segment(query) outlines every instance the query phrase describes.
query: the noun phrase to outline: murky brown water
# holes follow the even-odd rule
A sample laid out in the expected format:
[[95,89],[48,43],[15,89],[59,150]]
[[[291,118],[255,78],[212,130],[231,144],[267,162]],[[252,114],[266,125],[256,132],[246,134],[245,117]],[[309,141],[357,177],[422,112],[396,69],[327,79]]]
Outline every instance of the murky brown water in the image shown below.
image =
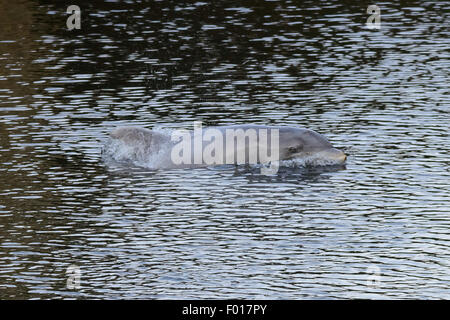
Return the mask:
[[[450,194],[449,81],[450,59],[449,2],[403,1],[378,3],[381,10],[381,30],[367,30],[367,4],[332,1],[304,1],[228,2],[222,4],[154,2],[150,5],[137,2],[102,2],[81,6],[81,30],[66,30],[67,6],[46,1],[0,1],[0,299],[25,298],[250,298],[292,299],[311,298],[450,298]],[[109,130],[121,124],[168,128],[190,127],[196,119],[210,125],[249,123],[304,126],[325,134],[335,146],[345,149],[350,155],[345,170],[281,169],[276,176],[263,176],[251,169],[230,167],[148,172],[140,170],[110,170],[101,163],[100,150]],[[67,288],[71,265],[80,271],[80,287]]]

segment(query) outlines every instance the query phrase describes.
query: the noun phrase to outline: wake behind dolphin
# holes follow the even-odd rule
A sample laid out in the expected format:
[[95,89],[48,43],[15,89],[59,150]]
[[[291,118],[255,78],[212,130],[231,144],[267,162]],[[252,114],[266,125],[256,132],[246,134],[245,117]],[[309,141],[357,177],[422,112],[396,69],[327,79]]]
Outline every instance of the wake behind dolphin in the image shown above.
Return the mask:
[[124,165],[153,169],[189,168],[228,164],[272,165],[302,165],[315,166],[344,164],[347,156],[341,151],[333,147],[329,141],[322,135],[314,131],[302,128],[278,126],[248,125],[238,125],[202,128],[198,123],[193,131],[181,130],[175,130],[169,133],[132,126],[115,128],[112,132],[102,151],[103,159],[108,164],[114,163]]

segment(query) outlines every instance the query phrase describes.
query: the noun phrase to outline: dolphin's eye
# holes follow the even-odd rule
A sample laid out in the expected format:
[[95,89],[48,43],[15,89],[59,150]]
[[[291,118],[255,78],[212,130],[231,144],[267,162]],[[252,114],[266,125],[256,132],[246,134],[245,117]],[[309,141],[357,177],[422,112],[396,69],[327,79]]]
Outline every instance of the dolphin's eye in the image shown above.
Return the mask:
[[291,147],[288,148],[289,152],[292,153],[297,153],[301,151],[302,150],[302,146],[300,144],[299,146]]

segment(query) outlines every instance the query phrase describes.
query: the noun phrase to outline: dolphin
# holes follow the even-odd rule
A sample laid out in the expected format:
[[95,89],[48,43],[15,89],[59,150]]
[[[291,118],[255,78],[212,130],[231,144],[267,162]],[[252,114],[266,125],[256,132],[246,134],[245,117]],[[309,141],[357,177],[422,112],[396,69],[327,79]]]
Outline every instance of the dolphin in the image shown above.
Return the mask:
[[304,128],[281,126],[271,126],[248,124],[199,128],[192,131],[182,130],[170,135],[166,133],[135,126],[119,127],[110,132],[109,139],[102,151],[103,155],[120,163],[125,163],[157,169],[196,167],[225,164],[263,164],[275,161],[299,159],[308,164],[341,164],[345,163],[347,156],[344,152],[333,147],[331,143],[322,135],[312,130]]

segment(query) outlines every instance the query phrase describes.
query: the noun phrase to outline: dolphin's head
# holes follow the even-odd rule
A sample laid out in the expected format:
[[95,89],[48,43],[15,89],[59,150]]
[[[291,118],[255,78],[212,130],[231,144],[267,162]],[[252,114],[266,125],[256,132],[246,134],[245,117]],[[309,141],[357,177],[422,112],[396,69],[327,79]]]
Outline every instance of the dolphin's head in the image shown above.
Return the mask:
[[280,159],[288,160],[291,159],[303,159],[308,163],[339,164],[345,163],[347,157],[345,153],[333,147],[331,143],[322,135],[314,131],[308,129],[294,128],[282,128],[280,131]]

